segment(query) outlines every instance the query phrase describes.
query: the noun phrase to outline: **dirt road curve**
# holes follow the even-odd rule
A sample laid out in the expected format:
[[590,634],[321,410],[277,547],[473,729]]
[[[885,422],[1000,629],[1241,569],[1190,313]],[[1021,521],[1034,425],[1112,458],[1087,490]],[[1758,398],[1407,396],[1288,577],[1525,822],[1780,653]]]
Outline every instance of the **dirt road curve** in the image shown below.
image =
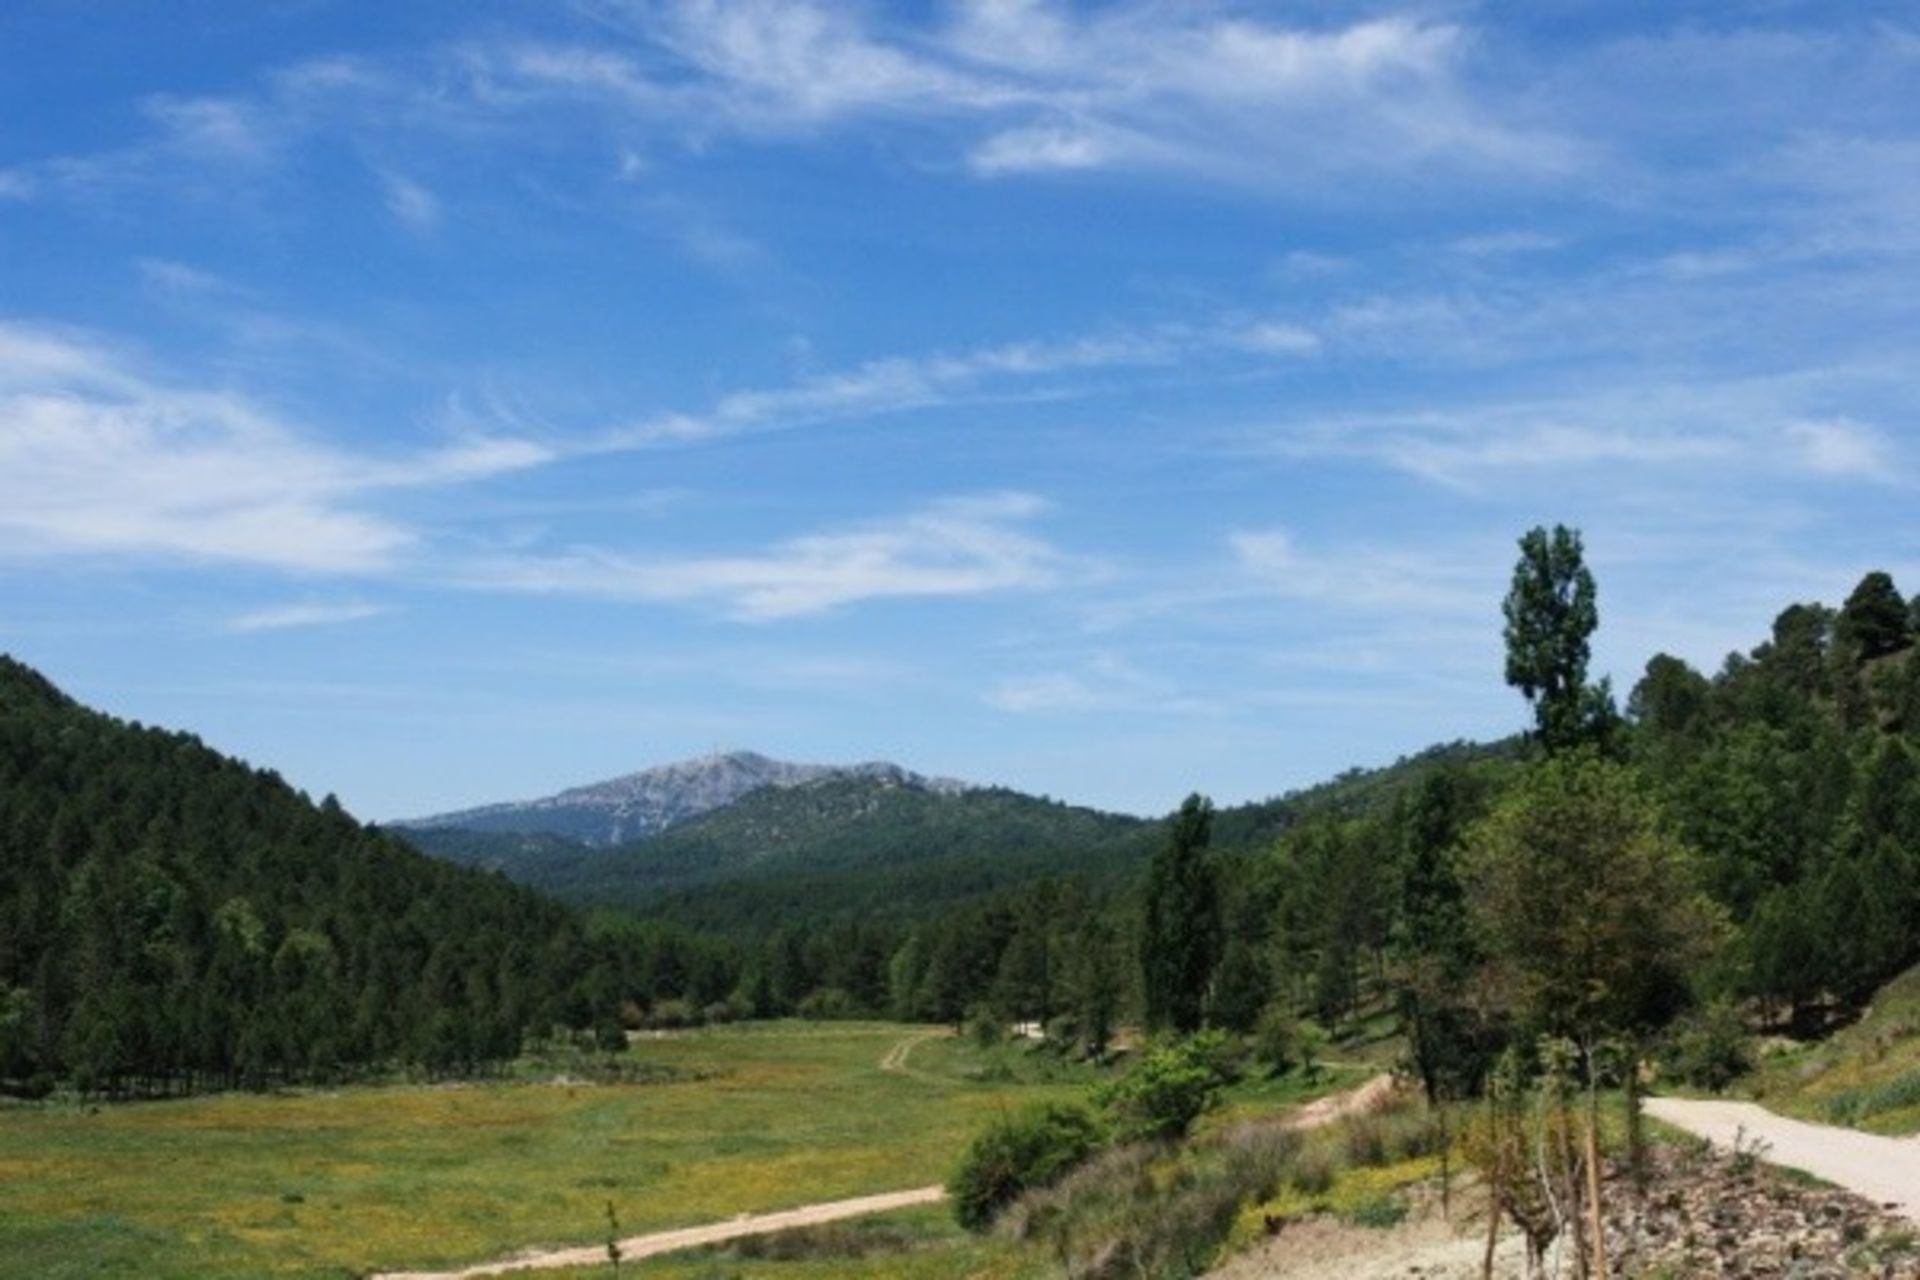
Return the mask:
[[942,1028],[917,1033],[900,1040],[890,1047],[879,1063],[879,1069],[887,1073],[919,1076],[924,1074],[911,1069],[907,1064],[911,1051],[921,1044],[953,1034],[949,1029]]
[[[723,1222],[632,1237],[619,1242],[623,1262],[739,1238],[829,1222],[937,1202],[945,1198],[944,1188],[938,1185],[812,1205],[779,1212],[742,1216]],[[462,1280],[549,1268],[591,1266],[609,1261],[604,1244],[533,1253],[444,1272],[398,1272],[377,1274],[371,1280]]]
[[1723,1147],[1731,1147],[1738,1138],[1747,1147],[1758,1141],[1767,1145],[1760,1155],[1764,1161],[1810,1173],[1920,1222],[1920,1139],[1896,1139],[1781,1117],[1753,1103],[1659,1098],[1647,1101],[1648,1114]]

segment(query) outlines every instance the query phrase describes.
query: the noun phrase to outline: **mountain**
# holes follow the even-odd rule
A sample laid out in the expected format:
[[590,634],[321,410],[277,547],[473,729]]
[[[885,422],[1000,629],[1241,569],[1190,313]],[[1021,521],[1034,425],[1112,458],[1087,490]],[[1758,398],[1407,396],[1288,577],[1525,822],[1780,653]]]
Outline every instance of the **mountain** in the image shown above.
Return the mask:
[[[937,788],[889,766],[865,777],[849,770],[784,785],[767,785],[645,838],[602,847],[544,832],[415,827],[402,832],[417,848],[452,861],[501,873],[576,906],[631,909],[690,927],[729,933],[853,920],[910,923],[930,919],[961,904],[1046,879],[1073,879],[1122,890],[1145,863],[1162,834],[1159,821],[1103,812],[998,788]],[[1455,743],[1430,749],[1380,769],[1351,771],[1330,782],[1278,798],[1222,809],[1215,816],[1213,847],[1224,853],[1259,851],[1304,817],[1358,816],[1382,810],[1436,768],[1517,754],[1518,740],[1492,744]]]
[[1102,880],[1121,878],[1143,863],[1158,824],[993,788],[931,789],[903,774],[825,776],[810,782],[765,787],[653,836],[612,847],[594,847],[553,836],[418,827],[402,834],[425,851],[468,865],[495,870],[575,905],[636,908],[696,927],[768,927],[850,917],[922,918],[954,902],[1047,877],[1073,876]]
[[542,799],[494,804],[472,809],[394,823],[405,829],[451,828],[470,832],[559,836],[589,847],[607,848],[661,833],[766,788],[787,789],[832,779],[871,780],[943,796],[965,792],[967,785],[951,779],[925,777],[887,762],[868,762],[844,766],[801,764],[778,761],[753,752],[732,752],[666,765],[567,790]]

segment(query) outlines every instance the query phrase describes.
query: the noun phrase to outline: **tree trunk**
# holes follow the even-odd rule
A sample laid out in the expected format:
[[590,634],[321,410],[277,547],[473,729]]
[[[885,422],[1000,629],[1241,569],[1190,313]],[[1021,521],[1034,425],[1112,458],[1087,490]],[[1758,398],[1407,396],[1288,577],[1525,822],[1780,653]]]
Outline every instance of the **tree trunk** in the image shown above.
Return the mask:
[[1500,1214],[1503,1208],[1501,1191],[1503,1184],[1505,1147],[1500,1134],[1497,1105],[1489,1093],[1488,1104],[1489,1130],[1493,1148],[1492,1163],[1488,1178],[1489,1197],[1488,1224],[1483,1263],[1483,1280],[1492,1280]]
[[1592,1275],[1601,1280],[1606,1280],[1608,1273],[1601,1193],[1600,1153],[1598,1135],[1598,1115],[1597,1088],[1589,1058],[1588,1089],[1588,1109],[1586,1131],[1586,1154],[1590,1224],[1592,1240]]

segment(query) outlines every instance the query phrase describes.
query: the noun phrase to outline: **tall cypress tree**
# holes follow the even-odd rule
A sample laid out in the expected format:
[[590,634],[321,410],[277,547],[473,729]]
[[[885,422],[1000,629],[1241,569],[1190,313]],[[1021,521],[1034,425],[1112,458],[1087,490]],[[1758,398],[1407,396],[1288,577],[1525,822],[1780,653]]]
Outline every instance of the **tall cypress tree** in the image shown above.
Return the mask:
[[1591,687],[1586,683],[1591,635],[1598,623],[1594,579],[1584,563],[1582,542],[1578,532],[1557,524],[1551,531],[1539,526],[1523,535],[1510,590],[1504,602],[1507,683],[1520,689],[1535,711],[1537,740],[1551,753],[1596,740],[1609,731],[1616,716],[1605,683]]
[[1146,1019],[1150,1028],[1190,1032],[1200,1027],[1221,940],[1216,888],[1207,854],[1213,810],[1211,802],[1196,793],[1189,796],[1168,823],[1168,838],[1149,866],[1141,956]]

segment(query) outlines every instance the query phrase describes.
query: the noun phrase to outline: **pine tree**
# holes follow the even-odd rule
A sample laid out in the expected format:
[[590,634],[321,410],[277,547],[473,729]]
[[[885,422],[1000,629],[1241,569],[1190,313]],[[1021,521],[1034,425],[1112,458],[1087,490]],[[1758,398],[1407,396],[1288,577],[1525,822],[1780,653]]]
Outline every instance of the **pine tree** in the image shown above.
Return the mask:
[[1153,859],[1148,874],[1140,948],[1146,1020],[1151,1028],[1191,1032],[1201,1025],[1218,952],[1220,931],[1215,883],[1207,855],[1213,810],[1210,802],[1197,794],[1189,796],[1168,824],[1167,839]]

